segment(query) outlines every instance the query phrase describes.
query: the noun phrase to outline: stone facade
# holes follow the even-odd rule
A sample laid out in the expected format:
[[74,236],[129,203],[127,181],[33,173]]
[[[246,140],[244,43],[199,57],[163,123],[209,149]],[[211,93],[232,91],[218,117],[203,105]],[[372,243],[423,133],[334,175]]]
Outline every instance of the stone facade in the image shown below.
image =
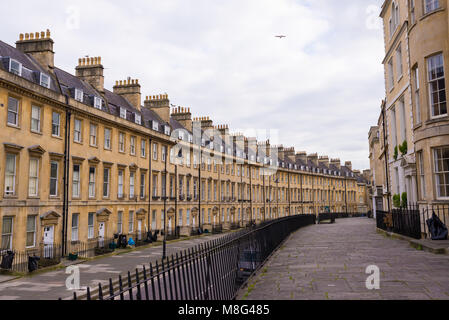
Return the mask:
[[[384,31],[386,55],[383,62],[385,66],[386,94],[378,124],[379,129],[371,130],[369,135],[370,147],[371,171],[378,172],[381,168],[389,174],[382,177],[376,175],[375,184],[384,189],[383,196],[389,198],[383,202],[384,209],[388,201],[393,208],[392,199],[394,195],[407,193],[408,203],[431,204],[443,204],[449,202],[449,173],[448,169],[449,155],[449,121],[446,100],[447,93],[445,77],[446,67],[449,63],[448,40],[448,13],[446,0],[422,0],[416,1],[390,0],[384,2],[381,14],[384,24]],[[386,139],[384,144],[381,126],[386,123]],[[379,130],[380,141],[376,141],[376,130]],[[382,155],[388,157],[388,163],[381,160]]]
[[189,235],[192,229],[200,227],[210,231],[214,225],[220,225],[225,229],[242,226],[251,221],[259,222],[295,214],[324,212],[356,212],[369,208],[361,199],[366,199],[366,181],[352,169],[350,161],[341,166],[340,160],[312,155],[253,139],[230,133],[228,125],[214,125],[209,117],[193,118],[189,108],[171,108],[167,94],[148,95],[141,106],[141,86],[136,78],[117,81],[112,92],[104,88],[103,64],[100,57],[79,59],[75,76],[54,66],[53,42],[49,32],[21,35],[16,49],[0,41],[0,119],[1,144],[0,153],[0,225],[3,249],[30,250],[44,243],[60,243],[92,242],[122,234],[144,237],[145,231],[164,229],[164,224],[171,233],[178,225],[181,235]]

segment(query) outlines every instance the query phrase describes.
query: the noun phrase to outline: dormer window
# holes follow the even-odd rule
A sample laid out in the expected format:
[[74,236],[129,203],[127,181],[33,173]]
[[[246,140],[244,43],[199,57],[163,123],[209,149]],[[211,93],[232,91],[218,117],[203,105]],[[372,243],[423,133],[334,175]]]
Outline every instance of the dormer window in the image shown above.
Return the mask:
[[19,76],[23,75],[22,74],[22,64],[19,62],[13,59],[10,59],[9,68],[9,72],[13,73]]
[[[101,111],[102,105],[102,99],[97,97],[94,97],[94,106],[96,109],[100,109]],[[126,118],[126,114],[125,112],[125,116]]]
[[83,91],[79,89],[76,89],[75,87],[75,95],[74,93],[75,100],[80,101],[78,102],[83,102]]
[[135,114],[135,123],[139,125],[141,125],[141,115],[137,114]]
[[167,125],[165,125],[164,128],[164,132],[166,135],[170,135],[171,130],[169,126]]
[[126,119],[126,109],[121,107],[120,108],[120,118]]
[[155,131],[159,131],[159,125],[157,121],[152,121],[152,129]]
[[224,147],[222,144],[220,147],[220,152],[224,153],[222,152],[224,152]]
[[40,85],[46,88],[50,89],[50,77],[47,75],[43,73],[41,73],[40,76]]
[[189,135],[188,139],[189,143],[192,143],[193,141],[193,136],[191,135]]
[[184,136],[182,131],[179,131],[178,139],[181,140],[183,140]]
[[205,139],[202,139],[201,145],[204,147],[205,145]]
[[212,149],[213,149],[213,142],[211,141],[209,145],[209,148]]

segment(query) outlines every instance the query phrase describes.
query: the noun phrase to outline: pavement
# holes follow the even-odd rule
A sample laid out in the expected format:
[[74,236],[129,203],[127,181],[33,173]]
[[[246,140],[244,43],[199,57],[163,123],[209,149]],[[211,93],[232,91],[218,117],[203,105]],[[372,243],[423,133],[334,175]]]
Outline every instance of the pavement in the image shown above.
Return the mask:
[[[78,261],[77,265],[80,271],[80,288],[90,286],[92,289],[98,287],[98,283],[105,283],[110,278],[116,279],[120,275],[125,276],[129,270],[131,273],[137,269],[141,270],[143,265],[148,266],[150,262],[160,261],[162,257],[162,244],[160,243],[156,246],[146,248],[111,256],[83,262]],[[66,288],[66,279],[71,275],[65,273],[66,269],[62,269],[45,272],[18,278],[13,276],[6,276],[0,275],[0,300],[55,300],[62,298],[73,297],[73,291]],[[167,243],[167,256],[177,253],[196,246],[199,244],[224,236],[223,234],[212,235],[210,234],[185,240],[170,242]],[[85,289],[76,291],[78,295],[86,293]]]
[[[378,233],[374,220],[365,218],[352,218],[350,219],[338,219],[335,224],[314,225],[303,228],[292,234],[284,244],[249,281],[248,286],[239,291],[238,300],[431,300],[436,299],[449,300],[449,254],[436,254],[415,248],[407,241]],[[369,290],[366,286],[367,278],[371,275],[366,273],[367,267],[374,265],[379,268],[379,289]]]

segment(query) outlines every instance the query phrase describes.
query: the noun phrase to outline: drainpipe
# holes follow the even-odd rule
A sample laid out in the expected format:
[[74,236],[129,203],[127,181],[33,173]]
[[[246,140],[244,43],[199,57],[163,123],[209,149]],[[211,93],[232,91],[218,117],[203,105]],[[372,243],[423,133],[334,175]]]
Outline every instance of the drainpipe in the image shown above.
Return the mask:
[[149,181],[148,186],[149,190],[148,197],[149,195],[148,202],[148,211],[147,216],[148,230],[146,231],[149,231],[151,227],[151,219],[150,221],[151,213],[151,209],[152,189],[152,139],[150,139],[149,142]]
[[64,94],[65,98],[66,110],[66,118],[64,144],[64,163],[63,186],[64,184],[63,192],[62,229],[62,255],[65,256],[67,252],[67,235],[68,213],[68,194],[69,190],[68,181],[69,174],[70,152],[70,134],[71,114],[69,102],[69,96],[63,91],[58,78],[56,74],[54,74],[58,84],[60,91]]
[[388,212],[392,211],[391,210],[390,199],[390,194],[389,177],[388,158],[387,148],[386,131],[385,126],[386,128],[385,117],[385,102],[382,107],[382,120],[383,124],[384,142],[384,148],[385,156],[384,154],[385,162],[386,175],[387,191],[387,196]]

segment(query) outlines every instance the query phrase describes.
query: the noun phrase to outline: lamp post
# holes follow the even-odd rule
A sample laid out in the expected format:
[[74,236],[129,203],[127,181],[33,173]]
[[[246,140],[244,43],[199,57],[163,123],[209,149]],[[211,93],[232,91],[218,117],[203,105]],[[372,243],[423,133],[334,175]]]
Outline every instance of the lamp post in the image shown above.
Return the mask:
[[164,147],[165,149],[165,153],[164,170],[165,178],[164,185],[165,183],[164,190],[164,195],[163,193],[164,201],[164,225],[163,227],[164,231],[163,246],[163,251],[162,260],[166,259],[166,209],[167,191],[166,189],[167,185],[167,162],[168,152],[168,148]]

